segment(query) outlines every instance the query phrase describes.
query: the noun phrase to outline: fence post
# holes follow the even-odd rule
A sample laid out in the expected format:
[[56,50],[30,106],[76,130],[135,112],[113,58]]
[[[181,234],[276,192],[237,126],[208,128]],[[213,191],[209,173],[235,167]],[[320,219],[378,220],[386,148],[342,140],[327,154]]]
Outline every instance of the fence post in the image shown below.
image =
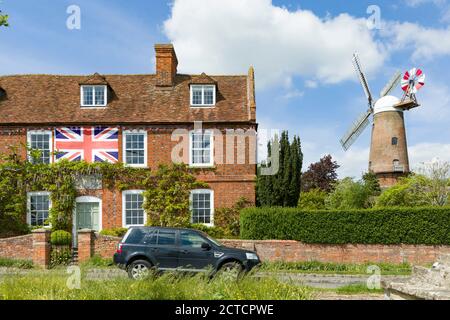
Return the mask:
[[50,254],[51,248],[50,239],[51,231],[44,229],[38,229],[32,231],[33,246],[33,250],[32,259],[34,264],[41,267],[45,268],[49,268],[50,262]]
[[78,231],[78,258],[79,262],[84,262],[88,260],[93,256],[94,252],[94,248],[95,232],[94,230],[87,229],[83,229]]

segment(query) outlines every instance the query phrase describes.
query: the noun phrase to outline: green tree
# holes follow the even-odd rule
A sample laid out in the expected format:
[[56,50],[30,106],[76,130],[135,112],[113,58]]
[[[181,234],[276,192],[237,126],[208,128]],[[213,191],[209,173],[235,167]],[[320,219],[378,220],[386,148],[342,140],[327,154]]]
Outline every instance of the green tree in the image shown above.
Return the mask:
[[198,188],[206,188],[209,186],[202,182],[198,182],[193,174],[193,170],[189,168],[184,164],[174,164],[170,165],[160,165],[155,175],[156,181],[154,187],[147,189],[144,193],[144,197],[145,201],[143,206],[146,211],[148,217],[147,222],[148,225],[156,226],[185,227],[189,226],[190,222],[190,207],[189,203],[191,190]]
[[321,210],[326,209],[326,205],[325,202],[327,195],[328,194],[324,191],[319,189],[312,189],[307,192],[302,192],[299,202],[299,208],[306,210]]
[[[261,169],[272,164],[264,164],[258,169],[256,189],[257,195],[257,205],[262,206],[278,206],[293,207],[297,206],[300,195],[301,177],[301,172],[303,160],[300,138],[295,135],[291,143],[287,131],[283,131],[280,138],[276,135],[273,140],[268,143],[268,154],[270,158],[274,152],[278,152],[279,160],[279,168],[277,173],[273,175],[263,175]],[[275,142],[278,142],[279,150],[274,150]]]
[[8,15],[2,14],[2,12],[0,9],[0,27],[3,26],[7,26],[5,27],[9,26],[8,21]]
[[351,178],[346,178],[336,183],[334,190],[328,196],[326,200],[326,205],[328,209],[336,209],[340,210],[349,209],[355,209],[366,208],[368,199],[370,195],[368,189],[362,181],[355,181]]
[[427,195],[427,191],[429,183],[429,179],[422,175],[413,174],[408,177],[401,178],[398,183],[391,187],[384,190],[378,198],[376,204],[377,207],[416,207],[432,205]]
[[318,162],[311,164],[306,172],[302,174],[302,191],[306,192],[312,189],[320,189],[326,192],[330,192],[337,180],[337,174],[336,170],[340,167],[337,162],[332,159],[331,155],[327,155],[322,158]]

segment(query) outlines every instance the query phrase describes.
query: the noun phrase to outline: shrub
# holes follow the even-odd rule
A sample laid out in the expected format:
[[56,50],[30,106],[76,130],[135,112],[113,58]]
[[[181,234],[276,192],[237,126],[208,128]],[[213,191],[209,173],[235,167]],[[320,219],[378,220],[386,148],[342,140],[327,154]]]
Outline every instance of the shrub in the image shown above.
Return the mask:
[[144,193],[145,200],[143,206],[147,214],[147,224],[153,226],[180,227],[185,227],[189,225],[190,217],[190,207],[189,203],[191,190],[199,188],[208,188],[207,184],[196,180],[195,171],[184,164],[173,164],[171,165],[160,165],[155,175],[156,182],[154,186],[147,189]]
[[64,230],[56,230],[58,231],[53,231],[51,234],[51,244],[54,245],[70,245],[72,240],[72,234]]
[[126,233],[128,230],[127,228],[117,227],[118,228],[105,229],[101,230],[100,233],[101,235],[119,237],[123,237]]
[[311,189],[310,191],[301,193],[301,194],[298,206],[302,209],[305,210],[321,210],[325,209],[325,200],[328,194],[324,191],[319,189]]
[[403,178],[395,185],[383,191],[377,200],[377,207],[393,207],[398,206],[407,207],[405,206],[413,207],[417,207],[433,205],[432,199],[429,196],[430,179],[422,175],[411,175],[411,176]]
[[239,223],[240,211],[244,208],[249,207],[250,203],[246,198],[242,197],[230,208],[220,208],[215,210],[214,215],[214,225],[219,228],[223,229],[225,237],[238,237],[240,233],[240,227]]
[[332,244],[415,244],[438,245],[450,244],[450,208],[425,207],[423,208],[385,208],[365,210],[340,210],[318,211],[306,211],[295,208],[246,208],[241,213],[241,239],[272,239],[295,240],[307,243]]
[[336,209],[340,210],[357,209],[362,209],[370,207],[369,200],[371,196],[371,190],[365,185],[363,181],[355,181],[351,178],[346,178],[336,183],[334,190],[332,191],[326,199],[326,205],[327,209]]
[[61,265],[69,265],[72,260],[72,254],[71,250],[69,246],[53,246],[51,251],[50,258],[50,265],[52,268]]
[[201,224],[193,224],[189,227],[206,233],[213,238],[222,239],[226,237],[226,233],[224,229],[220,227],[214,226],[215,227],[211,227]]

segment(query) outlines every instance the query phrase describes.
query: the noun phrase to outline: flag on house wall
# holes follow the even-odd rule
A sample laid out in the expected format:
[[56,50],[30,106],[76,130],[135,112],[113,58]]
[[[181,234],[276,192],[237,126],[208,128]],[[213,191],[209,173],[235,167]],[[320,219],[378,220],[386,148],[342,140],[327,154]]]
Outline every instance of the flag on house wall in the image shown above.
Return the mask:
[[55,128],[55,141],[56,161],[66,159],[69,161],[77,161],[84,160],[88,162],[107,162],[114,163],[118,162],[119,155],[118,132],[118,128],[108,127],[64,127],[64,128]]

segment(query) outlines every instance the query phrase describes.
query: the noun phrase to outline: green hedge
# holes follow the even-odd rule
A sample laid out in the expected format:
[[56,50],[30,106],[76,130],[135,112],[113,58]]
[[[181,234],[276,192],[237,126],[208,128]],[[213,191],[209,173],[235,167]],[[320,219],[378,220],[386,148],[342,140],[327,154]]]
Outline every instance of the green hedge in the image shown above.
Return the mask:
[[250,208],[242,210],[240,218],[242,239],[265,240],[297,240],[305,243],[328,244],[420,244],[434,245],[450,244],[450,208],[434,208],[390,208],[363,210],[322,211],[306,211],[295,208]]

